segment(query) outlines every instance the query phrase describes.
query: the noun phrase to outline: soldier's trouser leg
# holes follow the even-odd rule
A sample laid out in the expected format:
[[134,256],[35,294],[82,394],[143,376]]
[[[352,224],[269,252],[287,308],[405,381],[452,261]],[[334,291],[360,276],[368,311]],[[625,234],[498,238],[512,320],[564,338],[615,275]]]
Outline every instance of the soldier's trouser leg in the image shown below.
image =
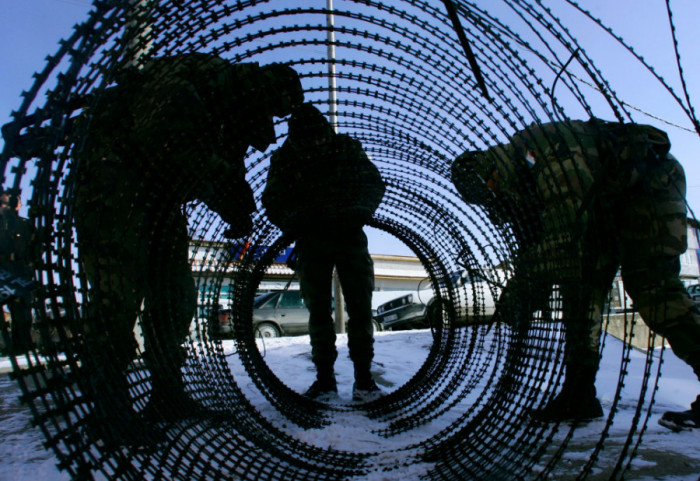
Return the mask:
[[678,277],[680,266],[678,256],[664,259],[648,259],[643,263],[648,265],[633,264],[628,260],[622,266],[622,276],[628,293],[634,302],[634,306],[648,326],[658,334],[667,338],[675,354],[697,370],[700,368],[700,312],[694,302],[690,299],[684,286]]
[[594,256],[585,259],[591,268],[584,268],[584,274],[578,283],[561,286],[564,325],[566,330],[565,358],[566,374],[563,389],[570,390],[583,398],[592,398],[596,396],[595,381],[600,359],[599,352],[603,311],[609,289],[612,284],[617,268],[617,259],[613,258],[604,263]]
[[179,213],[172,213],[169,219],[165,214],[159,221],[170,223],[163,228],[157,228],[151,240],[148,263],[148,284],[143,326],[145,349],[144,357],[151,376],[152,393],[150,403],[160,405],[161,409],[168,406],[176,406],[185,402],[185,390],[181,370],[187,355],[183,346],[196,310],[196,290],[188,259],[188,239],[185,220]]
[[[678,257],[646,260],[654,266],[632,268],[629,262],[623,265],[622,273],[625,286],[637,309],[645,322],[654,332],[667,338],[674,353],[692,367],[700,382],[700,313],[698,308],[688,295],[678,276],[680,265]],[[700,417],[700,394],[691,405],[691,409]]]
[[142,288],[141,281],[146,274],[138,272],[138,258],[129,257],[134,254],[121,249],[122,242],[116,242],[111,245],[95,246],[83,245],[83,257],[86,273],[90,283],[90,290],[84,325],[84,348],[81,362],[87,384],[86,388],[95,404],[96,423],[104,439],[132,438],[132,429],[138,425],[129,393],[129,385],[125,372],[134,357],[136,346],[133,330],[140,307]]
[[7,303],[11,318],[11,334],[12,350],[16,353],[25,352],[31,349],[33,345],[31,334],[32,319],[31,306],[31,294],[16,298]]
[[332,310],[332,279],[334,264],[332,255],[322,239],[306,238],[297,241],[297,272],[299,276],[301,292],[309,313],[309,331],[312,354],[312,360],[317,370],[317,376],[322,379],[327,379],[333,376],[333,367],[338,354],[335,346],[336,336],[334,322],[331,314]]
[[370,369],[374,354],[373,343],[373,332],[371,302],[374,288],[374,277],[373,262],[367,250],[367,240],[365,234],[360,230],[344,243],[344,250],[338,253],[336,260],[336,267],[344,296],[349,317],[348,322],[348,342],[349,354],[355,368],[355,378],[361,382],[371,379]]
[[[595,380],[599,363],[599,341],[602,324],[602,310],[605,299],[616,270],[616,262],[598,270],[582,267],[582,276],[576,281],[569,279],[560,283],[560,294],[562,299],[563,319],[566,331],[566,341],[564,353],[565,376],[561,392],[543,408],[532,412],[533,417],[547,422],[556,421],[592,419],[603,415],[602,407],[596,397]],[[597,258],[586,258],[588,265],[594,268]]]
[[634,302],[635,307],[649,327],[657,333],[666,337],[676,355],[691,365],[696,371],[700,371],[700,311],[691,299],[679,278],[680,266],[679,258],[687,249],[687,228],[685,198],[685,178],[680,164],[674,160],[667,160],[649,167],[647,183],[630,195],[619,218],[621,245],[622,274],[626,290]]
[[565,328],[565,335],[564,362],[566,367],[563,391],[567,392],[575,389],[578,393],[587,397],[595,397],[595,380],[598,364],[598,341],[601,330],[600,319],[595,319],[592,310],[592,291],[590,287],[579,284],[569,285],[560,285],[560,293],[562,297],[563,321]]

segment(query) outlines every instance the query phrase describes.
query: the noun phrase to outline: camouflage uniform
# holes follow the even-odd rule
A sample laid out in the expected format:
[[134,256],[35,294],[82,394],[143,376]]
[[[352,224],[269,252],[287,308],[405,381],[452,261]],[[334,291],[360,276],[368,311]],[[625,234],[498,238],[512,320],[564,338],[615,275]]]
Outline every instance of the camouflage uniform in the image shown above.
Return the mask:
[[[25,279],[33,279],[32,265],[33,261],[30,251],[30,244],[32,240],[32,227],[28,219],[20,217],[15,210],[9,204],[0,208],[0,268],[12,274]],[[11,344],[5,347],[9,353],[18,354],[26,352],[33,347],[31,332],[32,321],[31,304],[31,294],[27,293],[10,300],[7,304],[11,319]]]
[[143,304],[144,357],[151,372],[152,393],[149,405],[165,417],[183,415],[176,399],[183,399],[184,388],[180,374],[185,352],[181,347],[195,313],[195,287],[188,260],[187,218],[182,213],[182,205],[199,198],[231,226],[233,238],[245,235],[251,227],[250,213],[256,209],[252,192],[245,179],[244,157],[250,144],[261,151],[276,140],[272,117],[290,114],[292,105],[301,103],[303,95],[298,77],[291,68],[280,65],[235,64],[211,55],[195,53],[154,59],[140,70],[129,70],[118,78],[118,85],[105,91],[94,107],[88,108],[79,125],[85,129],[85,141],[76,154],[78,164],[74,214],[81,257],[89,284],[89,300],[85,326],[86,367],[96,381],[95,391],[109,393],[103,396],[128,402],[126,381],[117,382],[135,355],[134,325]]
[[[679,257],[686,249],[685,179],[682,167],[669,153],[670,144],[665,133],[649,126],[613,123],[593,119],[587,122],[576,121],[534,125],[514,135],[510,144],[493,147],[480,155],[469,153],[457,159],[453,167],[453,179],[461,192],[476,189],[484,200],[480,203],[513,224],[523,221],[504,212],[505,203],[520,203],[539,213],[540,237],[525,243],[518,255],[520,265],[499,303],[511,314],[520,301],[541,290],[548,292],[553,284],[559,285],[567,334],[565,360],[568,370],[562,392],[571,393],[560,400],[595,398],[594,382],[599,360],[598,352],[604,302],[619,265],[626,290],[643,319],[654,331],[666,337],[677,356],[689,363],[700,376],[700,313],[689,297],[679,278],[680,266]],[[541,307],[543,299],[536,297],[526,310],[526,315]],[[492,182],[490,188],[474,186],[475,178]],[[475,195],[465,192],[468,202]],[[519,175],[530,169],[530,175]]]
[[[356,382],[371,379],[370,368],[373,355],[373,336],[371,306],[371,298],[374,287],[373,263],[367,249],[367,240],[362,227],[370,221],[383,196],[385,188],[379,172],[364,152],[360,143],[346,135],[337,135],[322,115],[308,103],[290,119],[290,134],[282,147],[273,154],[263,199],[270,220],[296,241],[297,267],[303,297],[310,312],[309,325],[313,360],[320,380],[333,378],[333,366],[337,356],[335,345],[336,336],[331,311],[332,274],[334,266],[337,270],[349,313],[348,330],[348,341],[350,356],[354,363]],[[314,139],[318,138],[329,139],[321,145],[305,142],[307,136]]]

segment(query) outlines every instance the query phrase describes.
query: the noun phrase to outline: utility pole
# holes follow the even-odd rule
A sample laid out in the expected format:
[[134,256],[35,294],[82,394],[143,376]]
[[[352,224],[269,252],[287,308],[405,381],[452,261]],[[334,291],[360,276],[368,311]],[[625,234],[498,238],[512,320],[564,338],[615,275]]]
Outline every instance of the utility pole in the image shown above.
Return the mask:
[[[330,122],[335,133],[337,133],[337,90],[336,80],[335,47],[334,18],[333,9],[333,0],[327,0],[327,47],[329,92]],[[334,295],[335,303],[334,307],[335,319],[335,329],[337,333],[345,333],[345,304],[340,283],[336,270],[334,271],[333,282]]]
[[152,6],[153,0],[129,0],[130,9],[127,15],[127,22],[124,35],[128,43],[128,50],[126,62],[126,67],[139,67],[142,63],[143,57],[147,56],[152,47],[152,39],[149,39],[152,28],[151,24]]

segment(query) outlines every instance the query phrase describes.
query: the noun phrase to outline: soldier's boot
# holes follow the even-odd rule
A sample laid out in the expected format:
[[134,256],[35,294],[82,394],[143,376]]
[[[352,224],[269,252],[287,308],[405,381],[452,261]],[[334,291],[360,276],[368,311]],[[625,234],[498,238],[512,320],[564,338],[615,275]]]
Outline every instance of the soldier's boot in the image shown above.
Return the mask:
[[[700,429],[700,396],[699,394],[691,405],[690,409],[686,411],[675,412],[673,411],[665,412],[659,420],[659,424],[672,430],[677,432],[685,430]],[[695,366],[694,370],[700,382],[700,366]]]
[[142,415],[151,422],[158,423],[171,423],[186,419],[197,417],[205,416],[207,411],[203,406],[190,397],[187,393],[184,382],[180,376],[165,376],[151,373],[151,391],[148,403],[144,409]]
[[143,422],[139,415],[133,407],[126,378],[122,375],[109,376],[109,371],[95,367],[89,376],[90,390],[90,396],[93,402],[93,409],[86,419],[89,436],[101,439],[108,449],[116,449],[123,446],[151,448],[159,442],[160,434],[151,424]]
[[202,416],[206,413],[205,409],[188,395],[182,375],[181,368],[185,361],[186,357],[185,351],[179,347],[168,351],[156,349],[147,350],[142,354],[150,373],[151,392],[149,400],[142,414],[147,419],[156,423],[170,423],[190,418]]
[[603,416],[602,406],[596,396],[595,379],[597,368],[592,366],[575,366],[569,365],[566,372],[566,376],[560,393],[543,408],[532,410],[530,414],[534,419],[545,422],[582,421],[589,421]]
[[371,363],[363,362],[354,362],[354,375],[355,381],[353,387],[353,400],[359,402],[369,402],[379,398],[382,394],[382,392],[375,382],[371,373]]
[[304,394],[305,397],[316,400],[327,400],[333,397],[337,394],[337,383],[335,377],[333,366],[317,366],[317,372],[316,379]]

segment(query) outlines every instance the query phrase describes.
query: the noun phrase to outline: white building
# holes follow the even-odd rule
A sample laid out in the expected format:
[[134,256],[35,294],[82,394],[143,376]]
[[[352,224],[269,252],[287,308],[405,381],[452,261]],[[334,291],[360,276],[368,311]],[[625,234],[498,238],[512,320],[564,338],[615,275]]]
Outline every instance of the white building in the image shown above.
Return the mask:
[[[198,240],[191,240],[189,252],[192,268],[199,291],[200,304],[203,304],[214,297],[216,291],[219,295],[219,304],[227,307],[231,302],[233,291],[232,283],[239,265],[238,259],[242,255],[264,255],[267,248],[258,248],[256,252],[243,251],[244,247],[221,242]],[[424,286],[428,275],[417,257],[373,254],[375,277],[375,292],[373,296],[373,307]],[[298,280],[293,270],[286,265],[286,259],[289,254],[289,248],[268,266],[257,289],[259,293],[286,289],[299,290]]]
[[686,286],[698,283],[700,278],[700,222],[694,219],[688,218],[688,248],[685,253],[681,256],[681,278]]

